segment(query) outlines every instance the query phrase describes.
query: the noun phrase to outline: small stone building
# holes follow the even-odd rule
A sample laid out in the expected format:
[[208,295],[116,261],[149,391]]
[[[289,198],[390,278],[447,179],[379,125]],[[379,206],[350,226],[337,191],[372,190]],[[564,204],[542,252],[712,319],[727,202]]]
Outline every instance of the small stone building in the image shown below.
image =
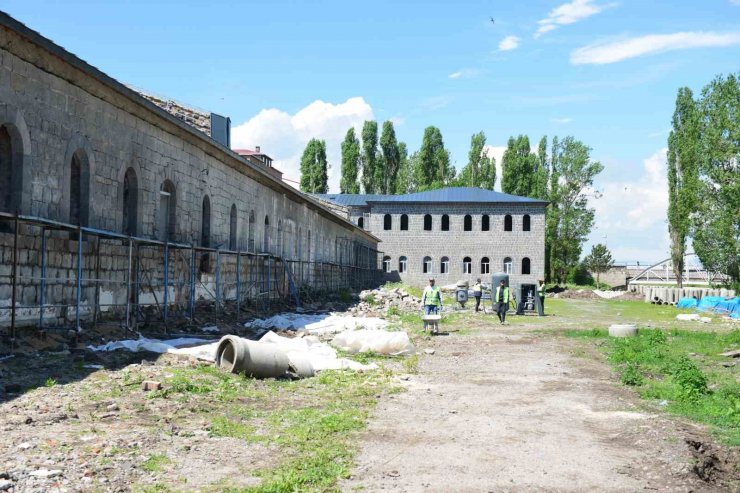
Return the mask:
[[450,284],[462,279],[472,282],[479,278],[488,283],[493,272],[505,272],[510,274],[510,285],[534,284],[544,276],[545,201],[476,188],[464,187],[452,187],[437,190],[401,195],[375,195],[333,194],[317,195],[323,200],[349,208],[352,221],[382,240],[383,266],[387,279],[398,279],[416,285],[424,285],[431,276],[441,285]]

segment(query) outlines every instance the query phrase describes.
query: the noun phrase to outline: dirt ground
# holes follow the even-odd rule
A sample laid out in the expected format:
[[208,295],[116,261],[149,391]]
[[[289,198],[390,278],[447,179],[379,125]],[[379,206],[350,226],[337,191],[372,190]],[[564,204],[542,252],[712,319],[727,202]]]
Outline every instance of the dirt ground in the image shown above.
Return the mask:
[[692,469],[708,459],[698,456],[692,444],[703,443],[707,434],[700,428],[646,409],[633,394],[615,384],[607,366],[592,359],[572,355],[576,343],[562,338],[554,338],[535,332],[541,325],[494,326],[488,319],[484,329],[462,336],[438,336],[429,344],[435,354],[426,354],[420,364],[420,372],[406,381],[407,392],[382,398],[364,436],[354,475],[342,485],[344,491],[444,492],[561,491],[728,491],[738,487],[706,483]]

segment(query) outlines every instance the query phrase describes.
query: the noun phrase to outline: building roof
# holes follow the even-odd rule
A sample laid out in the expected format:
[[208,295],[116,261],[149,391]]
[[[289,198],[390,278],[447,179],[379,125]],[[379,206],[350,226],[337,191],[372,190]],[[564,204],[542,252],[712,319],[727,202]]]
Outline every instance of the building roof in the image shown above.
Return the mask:
[[233,151],[240,155],[247,156],[265,156],[269,158],[269,156],[265,153],[260,151],[248,149],[233,149]]
[[448,187],[440,189],[401,195],[357,194],[317,194],[317,197],[347,206],[366,206],[372,203],[491,203],[514,203],[547,205],[547,201],[531,198],[507,194],[475,187]]

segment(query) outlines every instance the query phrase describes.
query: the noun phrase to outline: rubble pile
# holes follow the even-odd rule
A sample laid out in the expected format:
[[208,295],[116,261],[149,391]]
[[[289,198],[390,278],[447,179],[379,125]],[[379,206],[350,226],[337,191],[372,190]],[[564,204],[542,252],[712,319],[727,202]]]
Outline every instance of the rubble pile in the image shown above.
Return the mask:
[[401,288],[389,288],[382,287],[377,289],[361,291],[359,295],[360,302],[347,310],[353,315],[358,315],[362,314],[380,316],[387,314],[390,307],[396,307],[399,312],[418,312],[421,308],[421,300]]

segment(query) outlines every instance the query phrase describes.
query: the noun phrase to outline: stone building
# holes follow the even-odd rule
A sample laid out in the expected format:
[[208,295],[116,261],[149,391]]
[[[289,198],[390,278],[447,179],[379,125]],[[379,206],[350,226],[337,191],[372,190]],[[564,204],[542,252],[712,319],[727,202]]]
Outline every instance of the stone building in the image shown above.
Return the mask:
[[[87,239],[100,230],[111,238],[123,237],[224,250],[268,255],[297,262],[321,262],[375,269],[378,239],[317,201],[281,181],[279,173],[266,163],[257,163],[228,148],[228,119],[182,108],[167,100],[143,95],[120,83],[4,13],[0,12],[0,216],[0,254],[0,312],[11,303],[9,280],[17,267],[26,280],[40,277],[39,229],[34,226],[20,231],[20,252],[12,256],[13,236],[7,214],[21,213],[29,224],[33,218],[86,229],[81,253],[92,251]],[[43,289],[18,287],[19,304],[69,303],[68,290],[43,299]],[[74,257],[49,254],[45,268],[65,270],[74,269]],[[43,248],[67,248],[77,254],[70,236],[48,234],[66,243],[50,243]],[[84,292],[76,304],[93,302],[91,293]],[[125,291],[111,294],[116,300],[126,299]],[[90,266],[87,257],[80,265],[83,270]],[[212,269],[203,269],[202,276],[213,275]]]
[[380,195],[329,194],[317,196],[323,200],[347,207],[351,220],[382,240],[383,266],[387,279],[397,278],[416,285],[425,284],[429,277],[435,277],[439,284],[450,284],[462,278],[472,282],[479,277],[486,282],[490,282],[490,275],[495,272],[510,273],[510,283],[514,286],[521,284],[535,284],[544,274],[545,201],[476,188],[459,187],[394,196]]

